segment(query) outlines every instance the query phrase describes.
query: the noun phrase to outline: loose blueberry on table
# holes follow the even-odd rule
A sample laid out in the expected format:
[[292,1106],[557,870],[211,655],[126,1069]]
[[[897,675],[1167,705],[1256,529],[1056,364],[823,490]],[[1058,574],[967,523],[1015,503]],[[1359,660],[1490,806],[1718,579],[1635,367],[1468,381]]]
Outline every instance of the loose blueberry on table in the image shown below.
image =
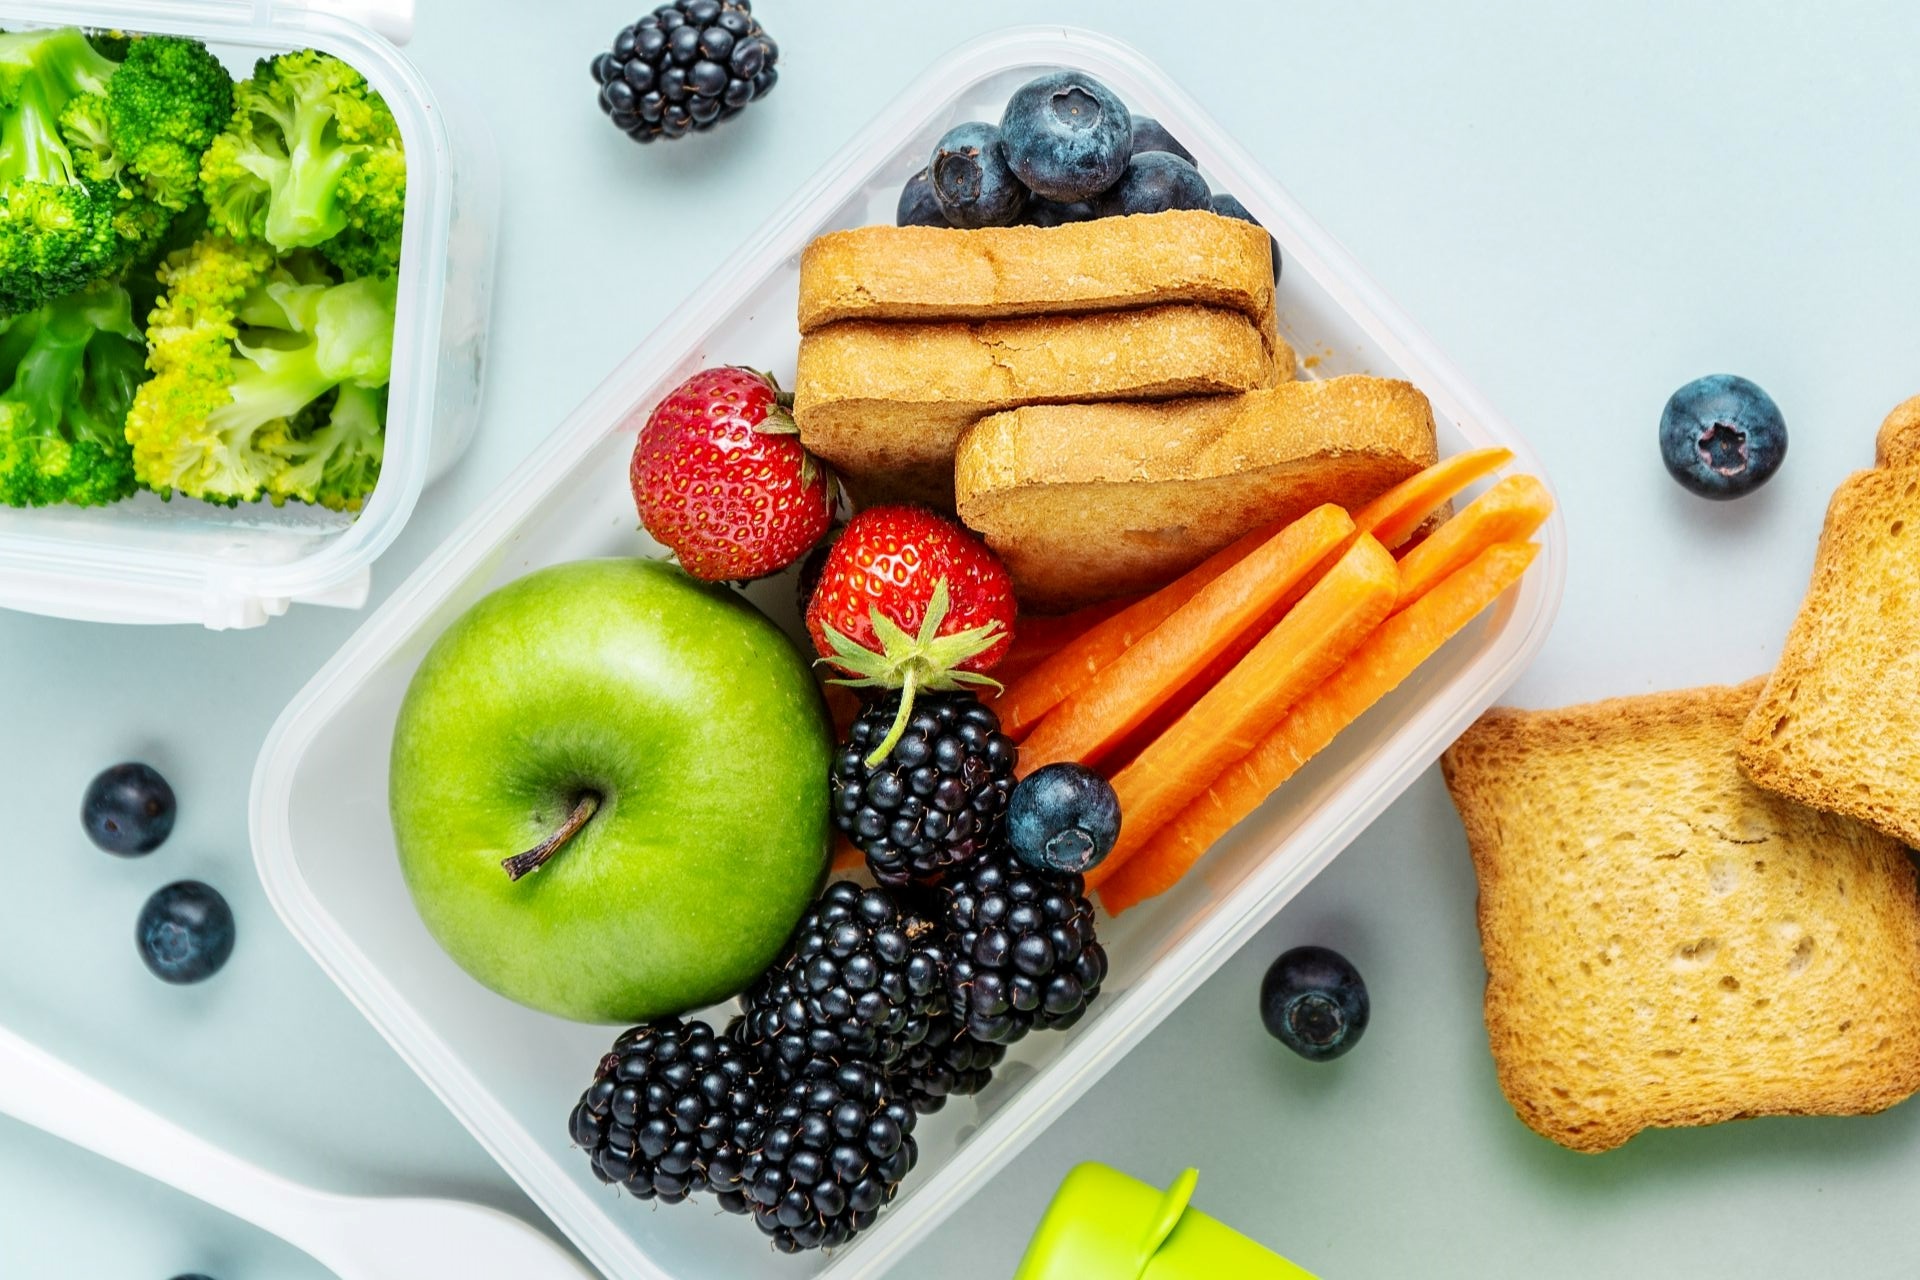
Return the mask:
[[153,975],[175,985],[197,983],[215,975],[229,959],[235,943],[235,921],[222,894],[202,882],[189,880],[172,883],[155,892],[141,909],[136,928],[136,941],[142,958]]
[[1369,1020],[1370,1004],[1366,986],[1357,969],[1338,952],[1319,946],[1300,946],[1281,954],[1267,971],[1260,992],[1260,1014],[1268,1032],[1302,1057],[1314,1062],[1330,1061],[1350,1051],[1362,1036]]
[[1764,484],[1782,464],[1787,450],[1787,429],[1777,404],[1758,385],[1738,375],[1718,374],[1696,379],[1673,393],[1662,412],[1659,430],[1661,453],[1667,469],[1681,485],[1699,496],[1722,501],[1743,496]]
[[142,856],[158,848],[172,833],[178,809],[174,793],[164,777],[147,764],[132,762],[113,766],[92,779],[83,799],[82,822],[90,839],[102,850],[124,857]]

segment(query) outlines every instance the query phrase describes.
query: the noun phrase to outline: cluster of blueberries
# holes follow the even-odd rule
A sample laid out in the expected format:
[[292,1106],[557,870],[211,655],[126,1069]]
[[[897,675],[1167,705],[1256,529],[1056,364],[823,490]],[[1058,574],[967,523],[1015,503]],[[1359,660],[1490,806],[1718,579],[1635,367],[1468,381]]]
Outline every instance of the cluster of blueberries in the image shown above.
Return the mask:
[[[1212,192],[1189,152],[1154,119],[1132,115],[1111,88],[1084,72],[1063,70],[1034,79],[1011,95],[998,125],[972,121],[956,125],[941,137],[926,168],[909,179],[900,194],[896,224],[967,228],[1022,224],[1044,227],[1115,216],[1200,208],[1259,225],[1242,203],[1230,194]],[[1281,263],[1277,242],[1271,246],[1276,280]]]

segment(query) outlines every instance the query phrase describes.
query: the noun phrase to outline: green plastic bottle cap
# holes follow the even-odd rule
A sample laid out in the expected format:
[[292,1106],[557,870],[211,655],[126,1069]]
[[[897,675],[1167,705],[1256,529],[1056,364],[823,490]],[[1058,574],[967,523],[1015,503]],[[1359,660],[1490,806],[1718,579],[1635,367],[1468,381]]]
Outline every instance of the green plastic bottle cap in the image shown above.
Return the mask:
[[1073,1169],[1056,1192],[1015,1274],[1014,1280],[1234,1280],[1314,1280],[1310,1273],[1188,1205],[1199,1174],[1188,1168],[1166,1193],[1103,1164],[1087,1162]]

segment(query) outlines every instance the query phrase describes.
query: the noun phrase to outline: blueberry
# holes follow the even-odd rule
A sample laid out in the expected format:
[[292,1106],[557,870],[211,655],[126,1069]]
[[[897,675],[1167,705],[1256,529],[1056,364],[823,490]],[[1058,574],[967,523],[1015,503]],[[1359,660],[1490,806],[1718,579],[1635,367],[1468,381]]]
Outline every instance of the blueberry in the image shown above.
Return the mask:
[[143,906],[136,927],[136,944],[148,968],[165,982],[184,984],[200,982],[216,974],[229,959],[235,942],[235,925],[229,905],[216,890],[198,881],[179,881],[157,890]]
[[1036,770],[1015,787],[1009,799],[1007,817],[1008,840],[1023,863],[1043,871],[1083,873],[1098,865],[1109,853],[1118,837],[1122,816],[1114,789],[1102,776],[1077,763],[1053,763]]
[[1093,77],[1077,71],[1060,71],[1032,80],[1012,93],[999,124],[1010,168],[1033,193],[1064,203],[1087,199],[1111,187],[1122,175],[1133,149],[1131,118],[1117,95]]
[[930,181],[940,208],[953,226],[967,228],[1009,225],[1018,219],[1028,192],[1009,168],[999,130],[991,125],[971,121],[951,128],[939,141],[929,165]]
[[1136,155],[1151,151],[1159,151],[1173,154],[1191,163],[1195,162],[1192,153],[1180,143],[1155,119],[1134,114],[1131,118],[1133,141],[1132,153]]
[[1360,1039],[1368,1023],[1370,1003],[1365,983],[1353,965],[1337,952],[1318,946],[1300,946],[1282,953],[1267,971],[1260,991],[1260,1013],[1267,1032],[1308,1061],[1329,1061],[1349,1051]]
[[896,225],[946,227],[950,226],[934,194],[927,170],[923,169],[908,180],[902,188],[896,210]]
[[1736,375],[1718,374],[1695,379],[1672,394],[1662,414],[1659,431],[1661,449],[1666,468],[1681,485],[1697,495],[1712,499],[1738,498],[1764,484],[1780,466],[1787,452],[1787,432],[1783,417],[1774,401],[1757,384]]
[[154,851],[170,836],[178,810],[172,788],[158,772],[143,763],[123,763],[103,771],[88,786],[83,800],[82,823],[90,839],[101,849],[120,856],[140,856]]
[[1130,161],[1119,181],[1091,202],[1098,217],[1153,213],[1176,209],[1203,209],[1207,207],[1210,193],[1206,182],[1193,165],[1168,152],[1153,151],[1140,154]]
[[[1207,207],[1216,214],[1244,221],[1257,226],[1262,225],[1235,196],[1227,193],[1216,193],[1209,197]],[[1281,257],[1277,240],[1269,234],[1273,276],[1277,283],[1281,273]]]
[[1084,201],[1061,203],[1038,197],[1029,198],[1024,219],[1029,225],[1040,227],[1051,227],[1069,223],[1091,220],[1095,216],[1091,205]]

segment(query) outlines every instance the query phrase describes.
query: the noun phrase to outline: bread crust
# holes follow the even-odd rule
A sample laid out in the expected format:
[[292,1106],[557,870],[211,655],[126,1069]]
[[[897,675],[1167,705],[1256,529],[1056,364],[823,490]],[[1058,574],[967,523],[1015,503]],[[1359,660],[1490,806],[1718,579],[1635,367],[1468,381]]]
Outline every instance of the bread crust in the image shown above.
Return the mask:
[[952,456],[963,430],[988,414],[1033,403],[1149,399],[1238,392],[1292,378],[1293,352],[1237,311],[1187,305],[1166,305],[1103,313],[969,322],[910,323],[848,320],[819,329],[801,338],[794,410],[803,444],[846,474],[859,498],[878,487],[915,491],[934,504],[952,510]]
[[1762,682],[1685,690],[1545,712],[1494,709],[1442,756],[1443,773],[1460,813],[1480,886],[1479,922],[1487,968],[1486,1023],[1501,1088],[1523,1121],[1548,1138],[1582,1153],[1611,1150],[1645,1128],[1707,1124],[1762,1114],[1867,1114],[1920,1090],[1920,899],[1906,849],[1860,823],[1807,808],[1749,785],[1735,767],[1735,740]]
[[1739,761],[1754,783],[1812,806],[1857,818],[1907,843],[1920,847],[1920,456],[1920,396],[1897,407],[1880,429],[1877,445],[1883,465],[1851,475],[1836,491],[1827,510],[1808,588],[1777,667],[1742,730]]
[[1101,311],[1178,302],[1235,310],[1257,321],[1273,313],[1273,284],[1268,236],[1262,228],[1199,209],[1096,219],[1053,227],[950,228],[870,226],[827,233],[812,240],[801,257],[798,318],[802,334],[842,320],[971,320]]
[[1062,612],[1104,598],[1154,589],[1253,528],[1296,516],[1328,501],[1355,508],[1438,458],[1434,422],[1426,396],[1404,381],[1353,375],[1320,382],[1294,382],[1237,395],[1147,404],[1041,405],[990,415],[965,432],[954,460],[957,511],[1007,562],[1025,607]]

